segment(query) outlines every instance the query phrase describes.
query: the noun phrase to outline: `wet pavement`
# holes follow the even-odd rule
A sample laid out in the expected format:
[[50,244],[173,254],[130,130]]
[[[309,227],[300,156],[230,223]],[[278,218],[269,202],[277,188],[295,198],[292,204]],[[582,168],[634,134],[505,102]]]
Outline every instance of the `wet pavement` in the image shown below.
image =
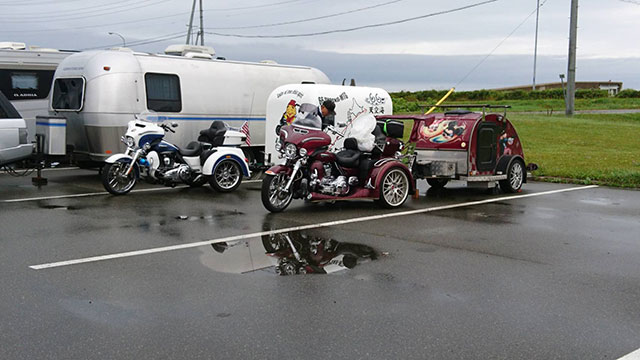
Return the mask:
[[[245,182],[236,193],[220,194],[209,188],[136,186],[141,191],[118,197],[105,194],[96,172],[75,169],[44,172],[50,184],[39,189],[31,185],[31,177],[15,178],[0,173],[0,348],[1,359],[66,358],[200,358],[207,359],[356,358],[453,358],[553,358],[586,359],[618,358],[640,347],[640,192],[599,187],[563,192],[580,186],[529,182],[516,197],[464,187],[455,182],[442,191],[430,191],[425,182],[419,182],[421,198],[409,200],[400,210],[382,210],[369,201],[317,205],[296,200],[283,214],[269,214],[260,203],[260,182]],[[29,267],[76,259],[86,259],[82,263],[35,270]],[[354,220],[346,224],[331,223],[345,218]],[[133,256],[120,256],[133,251],[143,251]],[[279,231],[304,227],[302,231]]]

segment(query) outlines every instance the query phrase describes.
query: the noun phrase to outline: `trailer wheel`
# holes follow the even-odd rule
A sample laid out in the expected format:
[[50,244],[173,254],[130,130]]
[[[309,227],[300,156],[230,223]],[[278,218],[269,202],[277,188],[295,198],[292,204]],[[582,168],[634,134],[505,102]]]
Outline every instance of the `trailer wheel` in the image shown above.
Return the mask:
[[239,164],[234,160],[224,160],[218,164],[214,170],[209,181],[212,188],[219,192],[229,192],[233,191],[239,187],[241,183],[243,174]]
[[444,188],[449,181],[448,179],[433,178],[429,178],[428,177],[427,182],[430,186],[431,187],[435,189],[440,189]]
[[508,168],[507,173],[507,179],[499,182],[500,187],[504,192],[509,193],[513,193],[518,192],[521,188],[524,181],[525,174],[525,170],[524,165],[522,161],[518,159],[512,161]]
[[407,176],[401,168],[392,168],[384,174],[381,182],[380,197],[380,203],[385,207],[392,208],[401,206],[406,200],[409,194],[409,181]]

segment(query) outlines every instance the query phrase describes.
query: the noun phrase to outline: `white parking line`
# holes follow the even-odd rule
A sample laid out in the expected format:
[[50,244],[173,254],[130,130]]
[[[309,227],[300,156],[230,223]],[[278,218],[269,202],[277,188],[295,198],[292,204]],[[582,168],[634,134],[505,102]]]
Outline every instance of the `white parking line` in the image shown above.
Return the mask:
[[640,360],[640,349],[637,350],[622,357],[617,360]]
[[471,206],[518,199],[548,195],[578,190],[584,190],[599,187],[596,185],[586,186],[555,190],[529,194],[506,196],[477,201],[427,208],[369,216],[305,225],[273,230],[232,236],[191,243],[126,252],[103,255],[64,261],[42,264],[29,266],[31,269],[38,270],[108,260],[150,254],[184,249],[198,247],[216,243],[240,240],[259,237],[267,235],[341,225],[382,219],[402,216],[413,215],[437,211]]
[[[107,191],[103,192],[86,193],[65,195],[53,196],[38,197],[30,198],[12,199],[6,200],[0,200],[0,203],[13,203],[33,201],[48,200],[59,199],[72,198],[85,197],[105,195],[110,195]],[[132,190],[131,193],[151,192],[156,191],[164,191],[168,190],[188,188],[188,186],[177,186],[173,188],[169,187],[154,188],[146,189]],[[248,180],[242,182],[242,184],[260,182],[263,180]]]

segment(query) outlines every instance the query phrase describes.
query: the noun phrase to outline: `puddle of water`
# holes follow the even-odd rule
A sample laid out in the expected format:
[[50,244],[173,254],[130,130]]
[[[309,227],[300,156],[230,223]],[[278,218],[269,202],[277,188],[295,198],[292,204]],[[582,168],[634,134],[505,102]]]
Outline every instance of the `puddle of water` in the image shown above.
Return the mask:
[[211,245],[212,251],[206,253],[201,256],[202,263],[216,271],[228,273],[276,274],[281,275],[316,274],[329,274],[351,269],[361,264],[377,259],[379,255],[377,251],[366,245],[344,242],[318,236],[305,232],[292,232],[265,236],[256,240],[216,243]]

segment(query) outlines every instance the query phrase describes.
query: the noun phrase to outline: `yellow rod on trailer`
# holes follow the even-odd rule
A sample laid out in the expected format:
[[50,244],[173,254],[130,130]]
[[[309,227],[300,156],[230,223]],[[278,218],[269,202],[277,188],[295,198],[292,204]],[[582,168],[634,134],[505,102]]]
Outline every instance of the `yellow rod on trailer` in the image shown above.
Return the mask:
[[455,88],[456,87],[452,87],[449,92],[440,99],[435,105],[436,106],[431,107],[424,115],[427,115],[434,111],[437,107],[438,106],[442,103],[454,92]]

